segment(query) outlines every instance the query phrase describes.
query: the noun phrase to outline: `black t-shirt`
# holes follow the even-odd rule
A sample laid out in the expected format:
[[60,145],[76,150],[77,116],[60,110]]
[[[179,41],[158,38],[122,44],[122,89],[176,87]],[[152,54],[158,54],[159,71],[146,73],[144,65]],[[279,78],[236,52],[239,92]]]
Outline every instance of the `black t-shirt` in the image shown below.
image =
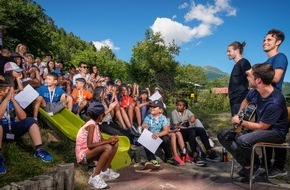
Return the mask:
[[237,103],[241,102],[245,97],[248,92],[248,82],[246,74],[246,71],[250,69],[251,67],[250,63],[247,59],[243,58],[239,60],[234,66],[231,73],[230,80],[228,88],[229,97],[231,101],[237,101]]

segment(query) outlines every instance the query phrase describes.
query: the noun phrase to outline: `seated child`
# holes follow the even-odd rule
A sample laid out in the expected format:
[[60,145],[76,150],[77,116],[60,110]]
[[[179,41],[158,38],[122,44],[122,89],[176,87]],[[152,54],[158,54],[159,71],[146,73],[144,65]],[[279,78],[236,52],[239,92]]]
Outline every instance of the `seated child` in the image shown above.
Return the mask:
[[[186,154],[186,150],[184,141],[181,133],[179,129],[170,129],[169,133],[168,134],[170,138],[171,144],[171,149],[173,153],[173,159],[178,162],[179,162],[180,165],[184,165],[185,164],[185,160],[182,160],[179,155],[177,151],[177,147],[176,142],[178,142],[179,148],[182,152]],[[186,156],[185,154],[184,156]]]
[[62,108],[66,106],[71,112],[72,108],[72,97],[67,95],[66,94],[59,86],[56,86],[58,82],[58,75],[52,72],[47,75],[46,82],[47,86],[42,86],[38,88],[37,89],[37,93],[38,91],[39,95],[33,103],[33,117],[37,120],[38,110],[40,106],[46,110],[48,112],[54,112],[54,113],[58,111]]
[[83,109],[87,106],[89,101],[90,101],[92,97],[92,93],[89,91],[85,89],[86,82],[84,78],[77,78],[76,81],[76,85],[71,94],[71,95],[73,99],[73,105],[72,112],[78,115],[80,114]]
[[142,129],[141,126],[141,125],[146,115],[148,115],[149,110],[149,106],[150,100],[148,97],[148,90],[146,89],[142,89],[140,94],[141,94],[139,98],[137,99],[135,108],[135,112],[138,125],[138,127],[137,129],[140,134]]
[[118,136],[111,136],[108,140],[103,139],[101,132],[100,132],[98,123],[103,120],[105,110],[103,104],[95,101],[90,103],[87,112],[88,115],[91,119],[82,126],[78,132],[76,139],[76,146],[75,148],[77,163],[82,164],[87,164],[92,161],[97,161],[96,167],[94,169],[93,173],[90,177],[88,183],[95,188],[99,189],[103,189],[108,186],[104,180],[106,179],[110,180],[119,178],[120,174],[115,172],[109,168],[112,161],[117,151],[118,147]]
[[[166,117],[162,114],[164,109],[162,101],[156,100],[149,105],[150,107],[150,115],[146,116],[142,125],[142,129],[147,129],[153,133],[152,138],[155,139],[160,138],[163,140],[160,146],[163,150],[165,154],[165,159],[167,163],[175,165],[179,165],[176,161],[172,159],[172,153],[170,147],[170,140],[168,134],[169,130],[170,130],[168,122]],[[146,155],[148,160],[145,164],[145,168],[152,169],[158,169],[160,166],[154,154],[144,147]]]
[[26,132],[28,132],[33,143],[34,143],[35,149],[34,156],[40,159],[45,162],[49,162],[53,160],[53,158],[48,152],[43,149],[42,144],[42,140],[38,125],[34,119],[30,117],[26,117],[26,113],[25,112],[14,98],[15,94],[14,93],[14,88],[10,84],[3,80],[0,80],[0,103],[1,101],[0,108],[0,119],[1,117],[0,124],[0,174],[6,173],[3,156],[1,152],[2,146],[2,141],[12,141],[20,139]]

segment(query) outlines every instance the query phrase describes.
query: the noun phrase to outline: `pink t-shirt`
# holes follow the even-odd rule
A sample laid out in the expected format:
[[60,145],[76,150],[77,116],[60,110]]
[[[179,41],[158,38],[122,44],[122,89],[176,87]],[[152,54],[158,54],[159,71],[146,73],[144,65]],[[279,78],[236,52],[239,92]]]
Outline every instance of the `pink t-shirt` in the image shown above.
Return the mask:
[[92,119],[88,121],[79,129],[76,139],[76,144],[75,151],[76,155],[77,163],[79,163],[82,161],[84,157],[84,153],[89,149],[87,145],[88,132],[87,127],[90,125],[95,125],[94,133],[93,138],[93,143],[96,143],[101,141],[101,135],[98,124],[93,120]]

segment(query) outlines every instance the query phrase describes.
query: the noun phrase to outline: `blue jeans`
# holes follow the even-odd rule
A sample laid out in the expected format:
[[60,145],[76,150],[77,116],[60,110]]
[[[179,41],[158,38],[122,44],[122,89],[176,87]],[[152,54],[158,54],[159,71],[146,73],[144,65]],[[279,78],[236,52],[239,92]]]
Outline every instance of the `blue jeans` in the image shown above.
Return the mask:
[[[252,131],[248,130],[244,130],[239,134],[236,137],[234,141],[227,141],[224,139],[224,135],[226,131],[220,132],[217,137],[218,137],[219,142],[229,151],[239,164],[243,166],[243,167],[248,166],[250,166],[250,162],[252,147],[257,143],[262,142],[277,143],[281,143],[285,142],[285,136],[284,136],[273,130],[258,130]],[[255,155],[255,164],[260,164],[260,162],[257,155]]]

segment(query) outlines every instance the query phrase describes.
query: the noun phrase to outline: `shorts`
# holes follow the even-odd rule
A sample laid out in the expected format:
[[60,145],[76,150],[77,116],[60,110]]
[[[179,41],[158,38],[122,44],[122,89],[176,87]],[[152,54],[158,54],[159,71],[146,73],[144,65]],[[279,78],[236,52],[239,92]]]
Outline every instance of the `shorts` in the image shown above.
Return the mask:
[[77,108],[78,110],[79,105],[80,104],[77,103],[73,104],[72,111],[72,112],[76,114],[77,112]]
[[86,156],[86,153],[83,154],[83,159],[80,163],[84,165],[87,165],[88,164]]
[[11,131],[9,131],[9,127],[6,125],[3,126],[1,125],[3,129],[3,140],[11,140],[13,139],[7,139],[7,133],[12,134],[14,134],[14,138],[13,140],[17,140],[21,138],[24,134],[28,132],[31,126],[35,123],[37,123],[37,122],[34,118],[30,117],[27,117],[26,119],[15,122],[11,124]]

